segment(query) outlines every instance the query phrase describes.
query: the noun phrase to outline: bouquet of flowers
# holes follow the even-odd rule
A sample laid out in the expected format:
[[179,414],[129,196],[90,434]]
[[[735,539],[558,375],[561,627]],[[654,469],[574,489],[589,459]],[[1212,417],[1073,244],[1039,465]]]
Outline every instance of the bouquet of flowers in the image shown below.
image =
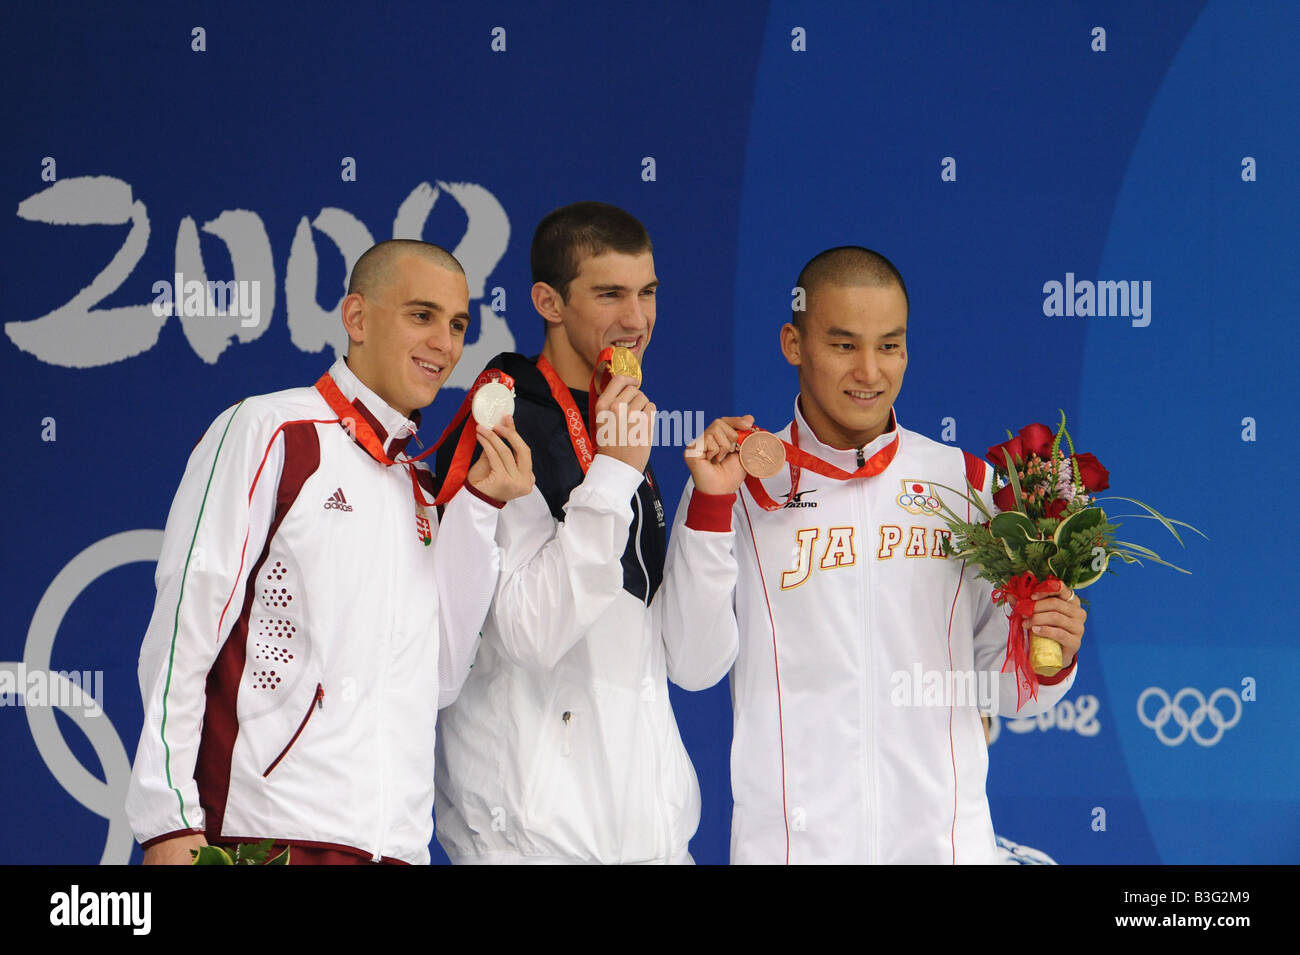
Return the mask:
[[995,584],[994,601],[1000,606],[1009,604],[1008,654],[1002,671],[1016,667],[1019,706],[1037,693],[1037,675],[1050,676],[1062,669],[1061,645],[1038,635],[1026,642],[1023,625],[1033,614],[1032,594],[1055,581],[1075,591],[1093,584],[1108,570],[1111,558],[1138,564],[1146,559],[1188,574],[1144,546],[1115,538],[1118,527],[1098,504],[1102,500],[1124,501],[1146,512],[1121,517],[1159,521],[1182,545],[1177,526],[1202,533],[1185,522],[1170,519],[1140,501],[1120,496],[1094,497],[1109,487],[1109,474],[1093,454],[1076,452],[1062,413],[1057,433],[1040,423],[1030,424],[1003,443],[987,449],[995,470],[993,501],[999,513],[991,514],[968,481],[964,498],[984,521],[968,522],[940,501],[952,538],[944,543],[948,556],[967,560],[979,568],[979,576]]
[[272,838],[258,842],[237,844],[232,851],[219,846],[207,845],[191,851],[192,865],[288,865],[290,850],[288,846],[273,858],[268,858],[274,844]]

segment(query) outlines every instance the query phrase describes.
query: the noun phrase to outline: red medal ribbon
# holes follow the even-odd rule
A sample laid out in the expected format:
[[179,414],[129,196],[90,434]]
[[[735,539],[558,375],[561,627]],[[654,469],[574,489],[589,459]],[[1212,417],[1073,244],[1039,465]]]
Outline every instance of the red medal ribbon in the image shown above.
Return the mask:
[[388,456],[383,444],[370,424],[344,396],[328,371],[314,385],[332,410],[339,418],[339,422],[370,455],[376,461],[386,468],[401,463],[407,467],[417,508],[444,505],[464,483],[476,437],[476,429],[466,427],[462,433],[441,491],[433,502],[428,501],[420,488],[414,464],[435,452],[469,415],[474,395],[480,386],[490,381],[498,381],[513,389],[514,378],[496,369],[487,369],[480,376],[468,393],[451,421],[434,444],[417,456],[406,458],[400,462]]
[[[439,507],[449,501],[465,482],[477,440],[477,428],[466,425],[462,431],[442,486],[434,504]],[[419,460],[438,448],[462,422],[466,422],[471,410],[474,396],[480,387],[490,382],[499,382],[510,388],[514,389],[514,378],[498,369],[489,368],[482,372],[467,394],[453,418],[435,444],[414,460]]]
[[1037,699],[1038,679],[1029,661],[1029,636],[1024,629],[1024,625],[1033,615],[1035,603],[1031,595],[1054,582],[1060,587],[1062,582],[1051,576],[1040,582],[1032,571],[1028,571],[1011,578],[1001,587],[994,590],[992,596],[995,603],[1001,605],[1008,603],[1008,597],[1015,597],[1015,604],[1008,611],[1009,626],[1007,652],[1001,672],[1015,671],[1017,687],[1017,712],[1029,698]]
[[[542,355],[537,362],[537,367],[546,380],[553,397],[564,413],[569,437],[582,470],[585,475],[594,459],[595,445],[587,430],[586,424],[568,388],[548,360]],[[594,370],[588,392],[588,418],[594,423],[598,371]],[[609,360],[612,353],[612,347],[606,347],[597,359],[596,369]]]
[[[797,491],[802,467],[832,479],[845,480],[876,476],[885,470],[896,456],[899,446],[898,434],[888,445],[875,453],[853,472],[846,471],[829,463],[799,447],[797,420],[791,424],[791,442],[781,442],[785,446],[791,481],[789,499],[793,500]],[[760,481],[752,476],[747,476],[744,482],[757,503],[766,511],[776,510],[783,506],[772,499]]]

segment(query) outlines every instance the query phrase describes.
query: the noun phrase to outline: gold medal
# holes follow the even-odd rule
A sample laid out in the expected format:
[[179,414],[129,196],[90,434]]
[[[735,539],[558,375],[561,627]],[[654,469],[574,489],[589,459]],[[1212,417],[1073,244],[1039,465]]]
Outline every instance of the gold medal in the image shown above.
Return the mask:
[[631,378],[636,387],[640,387],[642,380],[642,371],[638,360],[631,350],[622,346],[613,346],[603,350],[596,364],[592,380],[593,393],[598,397],[609,385],[614,375],[621,375]]
[[642,371],[638,360],[631,350],[621,345],[613,348],[609,364],[611,375],[621,375],[632,378],[639,388],[642,381]]
[[760,480],[764,480],[776,476],[786,465],[786,454],[784,444],[776,435],[765,431],[753,431],[741,436],[739,449],[741,466],[746,473]]

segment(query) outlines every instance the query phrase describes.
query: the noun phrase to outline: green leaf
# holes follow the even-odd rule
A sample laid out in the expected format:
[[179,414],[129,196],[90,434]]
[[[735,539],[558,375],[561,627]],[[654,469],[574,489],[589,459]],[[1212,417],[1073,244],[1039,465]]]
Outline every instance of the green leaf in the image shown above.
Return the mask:
[[1207,540],[1210,539],[1203,532],[1191,525],[1181,521],[1174,521],[1166,517],[1141,501],[1121,496],[1109,495],[1104,498],[1097,498],[1097,500],[1120,500],[1137,505],[1147,512],[1155,519],[1162,523],[1171,534],[1181,545],[1186,546],[1174,526],[1176,524],[1192,530]]
[[271,838],[253,843],[244,843],[237,846],[236,864],[253,865],[263,865],[274,843]]
[[1060,413],[1061,417],[1057,440],[1059,446],[1059,438],[1063,435],[1069,448],[1071,459],[1075,454],[1075,447],[1066,427],[1066,417],[1063,409],[1057,409]]
[[283,851],[265,863],[267,865],[288,865],[290,856],[290,848],[286,847]]
[[1100,508],[1090,507],[1073,514],[1061,521],[1053,535],[1053,540],[1060,544],[1067,539],[1069,535],[1095,527],[1105,522],[1106,516]]
[[1114,543],[1118,546],[1116,552],[1123,555],[1126,550],[1139,554],[1144,558],[1171,568],[1184,574],[1191,575],[1190,571],[1173,564],[1161,558],[1154,552],[1144,547],[1128,542],[1118,540]]
[[1025,511],[1026,507],[1024,503],[1023,495],[1014,461],[1011,461],[1011,465],[1007,472],[1009,484],[1013,490],[1013,497],[1018,511]]
[[219,846],[205,845],[196,850],[191,850],[194,865],[235,865],[234,861],[228,852]]
[[1110,552],[1106,552],[1102,557],[1100,570],[1094,570],[1091,561],[1079,569],[1079,575],[1074,580],[1069,582],[1072,590],[1082,589],[1096,582],[1108,571]]
[[990,522],[990,530],[993,535],[1006,541],[1018,550],[1024,547],[1026,542],[1038,540],[1037,528],[1033,521],[1023,513],[1012,511],[1002,513],[993,517]]
[[[976,490],[967,479],[967,487],[972,493],[968,495],[948,486],[935,482],[930,482],[932,486],[952,492],[970,504],[987,520],[991,519],[991,514],[979,498]],[[940,496],[938,499],[942,510],[948,515],[950,520],[964,523],[964,519],[953,511]]]
[[1166,521],[1170,524],[1183,527],[1193,531],[1203,537],[1204,539],[1209,540],[1208,536],[1191,524],[1176,519],[1164,518],[1147,514],[1129,514],[1127,515],[1116,515],[1115,520],[1145,519],[1144,520]]

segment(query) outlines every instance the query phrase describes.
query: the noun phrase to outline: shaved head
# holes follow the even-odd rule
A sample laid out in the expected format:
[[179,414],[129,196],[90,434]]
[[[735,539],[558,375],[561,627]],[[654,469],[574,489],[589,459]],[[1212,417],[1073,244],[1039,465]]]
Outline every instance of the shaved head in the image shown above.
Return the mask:
[[417,240],[395,239],[381,242],[373,246],[358,259],[351,272],[347,293],[371,296],[392,284],[394,266],[402,258],[409,255],[418,257],[456,274],[464,275],[463,268],[453,255],[437,245]]
[[875,251],[860,246],[841,246],[824,251],[808,262],[799,274],[797,284],[805,293],[805,310],[792,310],[792,324],[800,328],[804,312],[811,309],[811,302],[817,289],[824,286],[884,288],[897,285],[903,293],[905,303],[908,302],[907,290],[898,269],[886,257]]

